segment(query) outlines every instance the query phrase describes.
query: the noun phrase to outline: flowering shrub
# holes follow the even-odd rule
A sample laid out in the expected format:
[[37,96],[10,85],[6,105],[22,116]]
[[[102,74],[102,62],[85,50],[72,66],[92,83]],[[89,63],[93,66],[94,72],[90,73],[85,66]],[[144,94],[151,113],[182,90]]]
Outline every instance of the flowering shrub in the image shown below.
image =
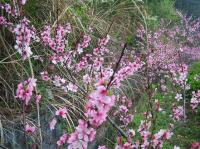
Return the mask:
[[[37,106],[38,124],[34,126],[28,124],[24,122],[24,131],[30,135],[39,131],[40,133],[40,148],[42,148],[42,138],[40,122],[40,111],[43,107],[40,105],[43,96],[38,89],[36,84],[45,83],[49,86],[56,92],[63,92],[63,97],[59,93],[54,96],[64,101],[60,105],[53,103],[54,113],[49,124],[49,129],[53,131],[61,119],[68,123],[69,119],[72,121],[76,118],[71,118],[72,113],[77,115],[78,123],[75,127],[72,132],[63,131],[63,135],[57,141],[58,146],[66,145],[68,149],[87,149],[91,142],[95,140],[99,129],[105,123],[111,124],[119,133],[115,140],[115,149],[154,148],[162,148],[164,143],[172,138],[176,122],[185,122],[187,119],[186,112],[187,108],[186,103],[186,92],[190,87],[187,80],[188,74],[188,63],[182,59],[188,57],[193,60],[199,59],[198,54],[194,54],[189,51],[198,51],[199,31],[199,21],[193,21],[182,16],[182,26],[168,29],[163,27],[153,32],[147,32],[144,27],[138,28],[136,34],[141,51],[138,54],[128,51],[128,43],[122,44],[120,52],[112,50],[109,45],[112,41],[112,37],[108,34],[95,40],[90,29],[81,34],[78,40],[74,42],[70,38],[73,31],[75,30],[69,22],[64,25],[57,23],[56,27],[52,25],[46,25],[41,32],[32,26],[28,19],[23,15],[23,7],[27,0],[23,0],[13,3],[13,7],[8,4],[1,4],[0,8],[9,15],[19,20],[15,22],[11,19],[10,23],[6,17],[0,15],[0,25],[10,30],[15,37],[15,48],[22,58],[23,62],[29,64],[31,72],[30,78],[18,84],[16,94],[16,98],[22,102],[23,114],[25,115],[24,108],[32,103],[31,99],[34,98]],[[148,108],[146,112],[142,113],[143,117],[138,128],[132,129],[131,123],[134,122],[134,115],[138,114],[133,111],[134,105],[131,98],[119,92],[125,81],[133,78],[133,75],[141,75],[143,82],[140,89],[147,99]],[[168,128],[156,129],[157,116],[162,112],[162,106],[159,100],[154,98],[159,88],[155,87],[159,82],[162,92],[167,93],[170,89],[166,84],[166,79],[171,85],[177,89],[172,91],[174,98],[172,103],[170,112],[173,122],[168,124]],[[45,69],[39,72],[40,76],[35,75],[34,67],[32,61],[38,58],[42,61],[53,65],[53,72]],[[40,43],[48,53],[40,57],[32,48],[32,45],[36,42]],[[190,102],[193,110],[197,108],[200,102],[200,90],[194,93]],[[97,149],[108,149],[104,144]],[[114,116],[119,119],[119,123],[115,122]],[[77,101],[72,99],[76,96],[80,98]],[[69,101],[64,99],[69,97]],[[74,102],[69,102],[71,98]]]

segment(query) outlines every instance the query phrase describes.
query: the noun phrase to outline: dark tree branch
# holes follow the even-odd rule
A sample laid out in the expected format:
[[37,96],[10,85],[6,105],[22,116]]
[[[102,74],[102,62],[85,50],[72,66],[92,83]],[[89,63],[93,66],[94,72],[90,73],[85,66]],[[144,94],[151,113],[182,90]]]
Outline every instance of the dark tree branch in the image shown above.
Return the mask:
[[108,90],[114,78],[115,73],[116,73],[120,63],[125,52],[126,46],[127,48],[127,43],[125,43],[123,48],[119,59],[118,60],[114,69],[114,71],[107,86],[107,90]]

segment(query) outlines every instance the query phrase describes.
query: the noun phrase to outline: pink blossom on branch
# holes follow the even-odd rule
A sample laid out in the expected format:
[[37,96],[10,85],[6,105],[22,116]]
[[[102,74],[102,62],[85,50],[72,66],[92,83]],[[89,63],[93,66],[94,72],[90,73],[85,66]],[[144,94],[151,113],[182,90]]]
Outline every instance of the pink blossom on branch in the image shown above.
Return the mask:
[[27,132],[29,134],[33,134],[34,133],[36,129],[35,126],[32,126],[28,124],[26,124],[25,127],[25,132]]
[[29,79],[23,82],[22,82],[19,84],[18,85],[16,93],[16,97],[25,102],[25,103],[27,106],[33,94],[34,89],[36,86],[36,79],[32,78],[29,78]]
[[87,149],[88,143],[94,140],[96,133],[96,131],[92,128],[88,127],[88,123],[87,122],[83,120],[79,120],[78,122],[78,126],[76,128],[75,133],[74,131],[71,135],[70,133],[70,137],[69,137],[67,142],[69,143],[68,149],[80,148],[81,149]]
[[42,78],[42,80],[47,81],[50,79],[48,75],[48,73],[49,72],[45,71],[40,73]]
[[77,92],[78,87],[72,83],[71,82],[67,85],[67,89],[72,92]]
[[67,135],[69,134],[63,134],[57,142],[57,145],[60,146],[65,144],[69,136]]
[[174,120],[179,121],[183,119],[184,117],[184,110],[182,106],[179,106],[173,105],[173,110],[172,108],[173,115],[174,116],[172,116]]
[[88,103],[86,105],[86,110],[85,114],[89,119],[90,124],[97,127],[101,125],[105,120],[106,122],[107,113],[114,105],[115,101],[115,97],[114,95],[108,96],[107,93],[108,93],[106,88],[103,86],[98,86],[96,90],[89,95]]
[[24,17],[22,20],[20,20],[19,24],[17,24],[13,31],[14,34],[15,32],[16,40],[15,48],[22,57],[24,60],[28,58],[33,54],[31,50],[30,43],[31,45],[31,40],[35,38],[35,33],[33,29],[29,27],[29,21],[28,19]]
[[63,118],[67,118],[67,114],[66,116],[67,111],[66,107],[62,108],[59,108],[56,112],[55,114],[58,116],[61,116]]
[[41,95],[36,95],[35,97],[36,103],[39,103],[41,99]]
[[191,106],[193,110],[197,109],[197,108],[200,103],[200,90],[196,91],[198,92],[193,92],[192,94],[191,103],[190,101],[191,105]]

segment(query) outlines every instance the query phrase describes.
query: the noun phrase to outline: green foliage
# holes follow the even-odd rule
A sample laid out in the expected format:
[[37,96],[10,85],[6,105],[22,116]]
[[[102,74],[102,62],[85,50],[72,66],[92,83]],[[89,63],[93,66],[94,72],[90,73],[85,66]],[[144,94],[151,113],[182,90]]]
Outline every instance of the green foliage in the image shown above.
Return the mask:
[[175,1],[173,0],[146,0],[146,3],[145,1],[148,16],[147,21],[150,27],[153,27],[159,25],[160,19],[170,20],[175,21],[178,19],[174,5]]
[[196,75],[198,79],[198,76],[200,76],[200,62],[196,62],[194,63],[193,63],[189,71],[188,78],[188,83],[189,83],[191,87],[190,91],[196,91],[200,89],[200,80],[199,80],[194,79]]

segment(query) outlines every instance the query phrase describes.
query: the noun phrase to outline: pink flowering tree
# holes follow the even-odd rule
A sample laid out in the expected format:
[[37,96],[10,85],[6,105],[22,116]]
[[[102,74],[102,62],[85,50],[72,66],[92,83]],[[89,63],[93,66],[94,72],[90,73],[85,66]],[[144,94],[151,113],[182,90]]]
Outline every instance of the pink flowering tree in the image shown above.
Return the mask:
[[[80,33],[76,40],[72,40],[73,33],[77,31],[74,26],[69,23],[61,23],[57,19],[57,25],[47,24],[40,30],[35,28],[28,19],[23,11],[26,0],[13,1],[12,5],[4,3],[0,5],[0,7],[11,19],[6,16],[0,16],[0,25],[10,31],[15,36],[15,41],[14,48],[24,63],[27,63],[30,69],[26,76],[18,83],[15,98],[22,104],[24,134],[31,136],[39,136],[36,140],[36,145],[41,149],[43,148],[43,136],[40,118],[41,111],[48,105],[52,112],[51,119],[46,127],[54,131],[59,122],[66,124],[68,128],[63,130],[63,134],[54,142],[59,147],[65,146],[69,149],[87,149],[95,140],[102,127],[107,124],[111,126],[118,134],[114,140],[115,142],[112,148],[119,149],[150,148],[162,148],[164,143],[170,140],[178,122],[185,123],[187,120],[187,110],[196,110],[200,103],[200,96],[199,91],[194,91],[192,95],[192,99],[186,99],[186,93],[190,86],[187,81],[189,65],[185,59],[190,60],[194,60],[199,59],[198,55],[199,49],[199,21],[194,21],[182,16],[183,21],[180,25],[173,28],[169,28],[164,25],[156,31],[149,31],[145,25],[137,27],[135,35],[136,43],[132,48],[127,42],[115,43],[109,33],[110,27],[106,34],[97,38],[93,38],[94,33],[91,27]],[[159,114],[163,112],[164,104],[161,100],[156,98],[159,92],[162,96],[172,94],[173,100],[170,104],[170,110],[169,115],[171,122],[167,124],[166,128],[158,128],[157,121]],[[131,94],[138,93],[146,106],[146,111],[137,112],[136,108],[137,102],[127,95],[129,91],[121,91],[127,89],[128,83],[132,86],[140,81],[139,87],[135,90],[131,90]],[[26,110],[30,105],[36,107],[37,118],[37,122],[29,121],[26,115]],[[39,73],[36,69],[35,61],[40,62],[42,65],[48,63],[50,67],[43,67]],[[38,55],[34,48],[34,44],[39,44],[43,49],[44,55]],[[50,100],[40,88],[41,84],[49,89],[45,91],[51,94],[53,100]],[[137,115],[142,115],[137,127],[132,126]],[[107,149],[106,144],[101,144],[97,149]],[[113,50],[111,45],[114,43],[117,50]],[[187,107],[186,101],[190,102],[191,108]],[[191,50],[197,51],[195,55]],[[166,85],[169,83],[170,87]]]

